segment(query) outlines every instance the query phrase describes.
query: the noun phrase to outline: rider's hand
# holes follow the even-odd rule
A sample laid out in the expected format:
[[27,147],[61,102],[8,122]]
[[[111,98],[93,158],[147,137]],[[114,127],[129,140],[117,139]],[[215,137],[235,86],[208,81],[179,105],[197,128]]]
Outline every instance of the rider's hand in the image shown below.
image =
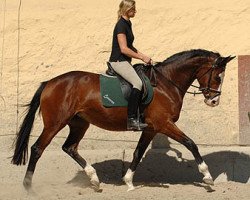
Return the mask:
[[155,65],[155,63],[152,59],[151,57],[150,61],[150,65]]
[[145,55],[143,55],[141,60],[147,64],[151,64],[151,58]]

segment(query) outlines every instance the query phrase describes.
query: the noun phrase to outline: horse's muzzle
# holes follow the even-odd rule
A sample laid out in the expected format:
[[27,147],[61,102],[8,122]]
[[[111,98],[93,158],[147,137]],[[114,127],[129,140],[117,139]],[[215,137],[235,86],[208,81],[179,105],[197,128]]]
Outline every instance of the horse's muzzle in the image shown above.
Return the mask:
[[217,95],[217,97],[210,99],[206,99],[204,100],[205,104],[211,107],[214,107],[219,105],[219,101],[220,99]]

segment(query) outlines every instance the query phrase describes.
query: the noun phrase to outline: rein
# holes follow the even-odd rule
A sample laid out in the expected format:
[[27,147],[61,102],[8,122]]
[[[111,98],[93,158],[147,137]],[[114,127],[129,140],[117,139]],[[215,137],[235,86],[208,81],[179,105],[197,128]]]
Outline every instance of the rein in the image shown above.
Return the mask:
[[[202,94],[202,92],[195,92],[197,91],[191,92],[188,91],[185,93],[192,94],[195,96],[197,94]],[[199,90],[199,87],[192,84],[191,86],[195,88],[198,88]]]
[[[212,74],[216,66],[217,58],[214,62],[211,68],[210,68],[203,74],[199,77],[197,79],[198,81],[204,76],[208,73],[210,72],[210,74],[208,82],[207,87],[202,88],[191,84],[192,87],[199,89],[200,92],[195,92],[197,91],[191,92],[187,91],[186,93],[196,95],[196,94],[200,94],[212,92],[216,93],[217,94],[212,97],[215,98],[217,96],[221,95],[221,91],[219,91],[210,87],[211,82]],[[155,64],[151,65],[150,72],[150,78],[149,76],[152,86],[155,87],[157,86],[157,80],[156,71],[158,71],[157,69],[158,65],[162,62],[156,62]],[[177,88],[183,93],[185,93],[185,91],[172,81],[168,79],[166,80],[168,81]]]

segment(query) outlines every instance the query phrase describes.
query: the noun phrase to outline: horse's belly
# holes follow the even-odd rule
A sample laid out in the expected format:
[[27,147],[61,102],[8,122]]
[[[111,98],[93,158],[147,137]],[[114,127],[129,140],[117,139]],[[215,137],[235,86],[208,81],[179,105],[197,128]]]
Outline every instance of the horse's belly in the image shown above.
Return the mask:
[[100,109],[95,108],[85,112],[82,112],[78,113],[78,115],[91,124],[103,129],[113,131],[126,131],[127,127],[127,109],[125,108],[107,108],[103,107]]

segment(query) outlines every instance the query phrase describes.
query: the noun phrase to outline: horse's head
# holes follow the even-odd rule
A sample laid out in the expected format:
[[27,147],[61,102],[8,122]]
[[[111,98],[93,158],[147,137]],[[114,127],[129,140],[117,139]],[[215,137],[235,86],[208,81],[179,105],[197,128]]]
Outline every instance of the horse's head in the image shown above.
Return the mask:
[[197,72],[196,77],[200,85],[200,89],[202,92],[205,98],[204,102],[209,106],[214,107],[218,105],[219,105],[220,96],[221,94],[221,90],[225,72],[226,66],[228,62],[235,58],[235,56],[233,57],[230,56],[226,57],[221,57],[213,58],[212,65],[211,62],[205,64],[201,67],[199,69]]

